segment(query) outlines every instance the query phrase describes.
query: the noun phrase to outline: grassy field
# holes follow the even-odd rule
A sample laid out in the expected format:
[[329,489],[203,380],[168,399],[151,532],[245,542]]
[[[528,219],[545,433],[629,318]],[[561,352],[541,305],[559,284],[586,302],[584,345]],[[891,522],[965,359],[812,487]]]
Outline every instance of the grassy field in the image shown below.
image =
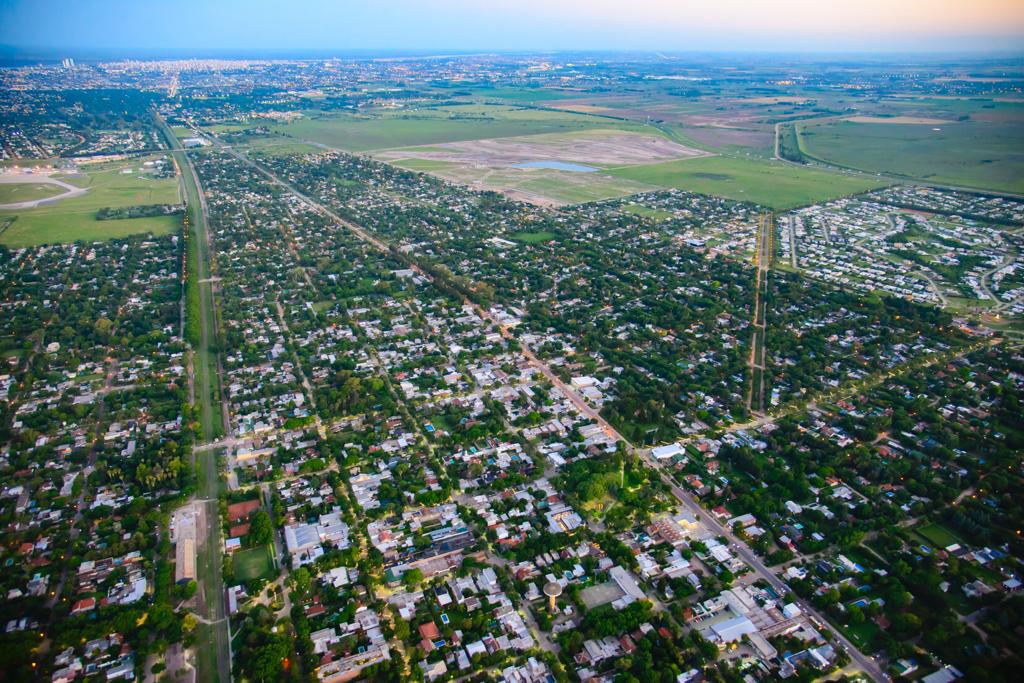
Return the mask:
[[391,163],[404,169],[429,173],[443,171],[459,166],[457,163],[430,159],[409,158],[395,160]]
[[[313,115],[290,123],[271,124],[270,129],[295,137],[354,152],[488,138],[559,132],[614,126],[616,122],[565,112],[546,111],[499,105],[468,104],[434,108],[399,110],[378,110],[371,115],[339,113]],[[638,124],[623,123],[623,127],[634,130]]]
[[496,99],[519,102],[543,102],[578,97],[579,93],[536,88],[517,88],[511,87],[489,88],[479,88],[471,87],[465,89],[471,92],[472,97],[478,99]]
[[1017,121],[987,122],[964,121],[930,125],[903,123],[867,123],[848,121],[832,121],[823,123],[804,123],[797,126],[801,151],[812,158],[866,171],[894,174],[927,181],[1024,194],[1024,123]]
[[[555,171],[544,169],[540,173],[530,172],[519,177],[512,177],[511,181],[501,184],[501,188],[511,188],[513,196],[518,192],[554,201],[559,204],[570,204],[583,203],[625,196],[654,189],[648,185],[609,175],[596,173],[579,173]],[[518,173],[509,170],[508,175]]]
[[269,545],[238,551],[233,555],[233,564],[235,579],[241,582],[246,582],[255,578],[272,578],[274,574],[272,557]]
[[543,243],[551,240],[555,238],[556,234],[548,231],[540,231],[538,232],[517,232],[509,236],[513,240],[529,244]]
[[[168,234],[178,229],[180,219],[176,216],[161,216],[131,219],[96,221],[96,212],[101,208],[156,204],[176,204],[181,202],[177,178],[156,179],[137,170],[134,164],[128,165],[123,162],[90,168],[85,176],[67,176],[60,179],[90,190],[85,194],[26,210],[0,211],[0,218],[16,216],[15,220],[0,236],[0,243],[16,248],[47,243],[105,240],[140,233]],[[133,168],[132,174],[122,173],[122,168]]]
[[55,196],[66,191],[59,186],[47,183],[0,183],[0,204],[5,204],[36,200]]
[[616,176],[652,185],[671,187],[743,201],[753,202],[776,209],[785,209],[824,201],[842,196],[861,192],[887,184],[883,180],[802,168],[778,162],[758,161],[718,156],[692,159],[657,164],[619,168],[609,172]]
[[925,525],[915,528],[916,533],[932,543],[934,548],[939,549],[943,549],[953,544],[962,543],[961,539],[954,533],[944,526],[938,523],[930,523]]
[[318,147],[289,138],[281,136],[255,136],[247,139],[245,145],[255,155],[265,155],[270,157],[298,155],[307,154],[320,151]]
[[639,216],[651,218],[657,221],[665,220],[673,215],[672,213],[664,210],[645,206],[638,204],[628,204],[621,207],[622,211]]

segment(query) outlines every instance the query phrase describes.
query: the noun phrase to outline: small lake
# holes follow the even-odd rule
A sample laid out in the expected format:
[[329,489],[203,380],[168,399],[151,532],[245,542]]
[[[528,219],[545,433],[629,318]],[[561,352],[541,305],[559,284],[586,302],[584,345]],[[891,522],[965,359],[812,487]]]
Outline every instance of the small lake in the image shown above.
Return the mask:
[[511,166],[514,168],[544,168],[558,170],[578,172],[592,172],[600,170],[594,167],[568,162],[549,160],[541,160],[521,163]]

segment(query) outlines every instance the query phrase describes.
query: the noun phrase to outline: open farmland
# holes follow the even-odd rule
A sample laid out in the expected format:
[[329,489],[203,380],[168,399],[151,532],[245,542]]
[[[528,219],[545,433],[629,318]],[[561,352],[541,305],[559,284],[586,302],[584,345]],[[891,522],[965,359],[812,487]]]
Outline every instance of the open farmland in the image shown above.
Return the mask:
[[609,172],[614,176],[643,183],[714,195],[736,200],[753,202],[777,209],[783,209],[814,203],[879,187],[888,183],[880,179],[801,168],[784,163],[750,160],[728,157],[706,157],[687,160],[615,169]]
[[113,220],[98,220],[96,214],[100,209],[162,204],[177,204],[181,202],[177,180],[173,178],[154,178],[150,172],[141,170],[142,160],[136,159],[130,163],[122,162],[91,167],[79,174],[59,176],[59,179],[87,190],[84,194],[40,205],[34,208],[0,212],[0,220],[14,219],[0,235],[0,243],[10,247],[21,247],[47,243],[102,240],[142,233],[167,234],[177,229],[179,219],[175,216],[158,216]]
[[912,123],[905,118],[877,119],[866,122],[864,116],[852,120],[820,122],[804,122],[797,125],[802,154],[817,160],[867,171],[900,175],[932,182],[1017,193],[1024,192],[1024,151],[1018,143],[1024,131],[1024,118],[1007,120],[924,123],[924,118]]
[[[471,105],[467,104],[422,109],[376,110],[369,114],[328,113],[301,118],[290,123],[273,124],[270,129],[301,139],[348,151],[356,152],[477,139],[606,128],[614,122],[577,114],[498,105]],[[622,123],[622,127],[636,129],[635,124]]]

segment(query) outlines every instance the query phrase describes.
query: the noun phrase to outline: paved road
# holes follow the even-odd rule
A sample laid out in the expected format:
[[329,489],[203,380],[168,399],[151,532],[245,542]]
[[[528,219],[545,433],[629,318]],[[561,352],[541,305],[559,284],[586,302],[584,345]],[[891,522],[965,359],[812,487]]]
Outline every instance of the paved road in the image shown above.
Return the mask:
[[5,204],[0,204],[0,209],[7,210],[18,210],[34,208],[41,205],[85,194],[89,189],[75,186],[68,183],[45,175],[24,173],[2,173],[0,177],[0,184],[52,184],[60,187],[66,191],[56,196]]

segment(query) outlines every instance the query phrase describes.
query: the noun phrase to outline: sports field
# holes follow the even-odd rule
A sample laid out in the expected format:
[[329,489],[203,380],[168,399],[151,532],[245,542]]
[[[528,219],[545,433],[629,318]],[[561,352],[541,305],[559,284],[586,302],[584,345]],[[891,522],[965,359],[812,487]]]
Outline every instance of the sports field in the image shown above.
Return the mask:
[[1024,150],[1019,143],[1024,134],[1024,122],[1018,120],[949,122],[943,123],[907,123],[907,117],[889,122],[848,120],[798,124],[801,151],[809,157],[831,163],[872,172],[889,173],[932,182],[1009,192],[1024,193]]
[[235,552],[232,558],[233,569],[236,580],[245,582],[255,578],[273,578],[273,563],[269,545],[262,546]]
[[62,188],[56,185],[45,183],[0,183],[0,205],[42,199],[55,196],[64,192]]
[[16,248],[47,243],[104,240],[142,233],[167,234],[178,229],[180,219],[176,216],[162,216],[117,220],[98,221],[95,213],[103,207],[121,207],[156,204],[177,204],[181,202],[177,178],[156,179],[148,172],[140,171],[142,159],[88,167],[82,174],[58,176],[62,180],[79,187],[89,188],[85,194],[23,210],[0,211],[0,220],[15,218],[0,236],[0,243]]
[[468,104],[419,109],[378,110],[365,114],[334,113],[310,115],[289,123],[270,124],[269,128],[301,140],[308,140],[339,149],[355,152],[480,139],[614,127],[636,130],[637,124],[622,123],[570,113],[499,105]]
[[807,169],[784,163],[715,156],[615,169],[609,172],[614,176],[650,185],[675,188],[761,204],[778,210],[811,204],[861,192],[888,184],[885,180],[856,175]]

